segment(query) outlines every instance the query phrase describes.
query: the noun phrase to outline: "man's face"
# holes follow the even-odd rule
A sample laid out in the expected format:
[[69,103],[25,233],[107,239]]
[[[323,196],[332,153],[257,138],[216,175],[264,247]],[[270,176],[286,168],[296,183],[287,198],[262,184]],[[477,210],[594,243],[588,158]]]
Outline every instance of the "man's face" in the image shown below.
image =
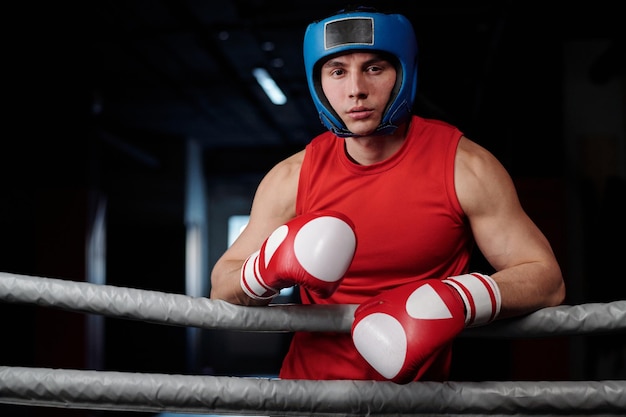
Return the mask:
[[393,64],[376,53],[356,52],[330,58],[321,68],[321,81],[322,89],[330,104],[349,130],[357,135],[367,135],[373,133],[380,123],[385,109],[396,81],[396,70]]

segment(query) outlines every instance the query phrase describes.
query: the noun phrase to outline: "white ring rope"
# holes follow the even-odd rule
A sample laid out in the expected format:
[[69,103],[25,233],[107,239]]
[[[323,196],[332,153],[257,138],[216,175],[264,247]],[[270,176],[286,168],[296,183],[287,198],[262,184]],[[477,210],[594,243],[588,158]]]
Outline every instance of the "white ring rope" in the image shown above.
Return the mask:
[[[355,305],[275,305],[269,307],[245,307],[203,297],[192,297],[184,295],[49,278],[0,273],[0,300],[8,302],[32,303],[42,306],[171,325],[196,327],[206,329],[223,329],[262,332],[321,331],[350,332]],[[499,321],[486,326],[468,329],[462,334],[478,337],[507,338],[524,338],[626,331],[626,299],[607,303],[593,303],[580,305],[551,307],[540,310],[525,317]]]
[[[0,366],[0,403],[37,406],[127,411],[166,411],[257,415],[261,412],[276,415],[429,415],[465,415],[476,413],[494,415],[556,414],[563,415],[623,415],[626,408],[626,381],[574,381],[446,382],[416,382],[404,385],[371,381],[317,381],[132,373]],[[0,273],[0,301],[30,303],[42,306],[178,326],[253,331],[349,331],[355,306],[317,306],[277,305],[269,307],[243,307],[205,298],[47,278]],[[532,337],[622,332],[626,329],[626,301],[547,308],[524,317],[468,330],[465,335],[483,337]]]
[[0,402],[15,404],[88,409],[155,412],[162,411],[193,413],[221,413],[246,415],[263,413],[269,415],[425,415],[455,414],[523,415],[553,414],[566,415],[622,415],[626,407],[626,381],[494,382],[415,382],[400,386],[390,382],[360,381],[316,381],[154,374],[6,367],[0,367]]

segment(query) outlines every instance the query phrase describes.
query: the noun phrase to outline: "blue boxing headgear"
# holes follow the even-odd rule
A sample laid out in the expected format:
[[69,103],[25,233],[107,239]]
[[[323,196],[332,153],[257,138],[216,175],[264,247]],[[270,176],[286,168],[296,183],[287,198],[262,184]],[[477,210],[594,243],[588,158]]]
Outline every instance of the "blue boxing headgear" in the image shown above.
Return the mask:
[[341,119],[329,103],[321,88],[321,66],[329,57],[345,53],[363,51],[381,52],[394,58],[397,74],[397,79],[388,104],[381,121],[374,134],[381,135],[393,133],[398,126],[410,118],[416,94],[417,80],[417,44],[412,25],[407,18],[399,14],[387,14],[364,8],[359,8],[349,11],[343,10],[334,15],[310,24],[306,29],[303,48],[305,68],[308,86],[322,123],[339,137],[357,136],[349,131]]

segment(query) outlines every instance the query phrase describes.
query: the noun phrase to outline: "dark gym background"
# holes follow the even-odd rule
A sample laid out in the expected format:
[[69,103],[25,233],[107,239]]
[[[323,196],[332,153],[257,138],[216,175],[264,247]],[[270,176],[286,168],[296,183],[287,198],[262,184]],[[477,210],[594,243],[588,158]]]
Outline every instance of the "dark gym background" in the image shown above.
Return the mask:
[[[86,2],[5,2],[3,48],[3,136],[0,146],[0,271],[79,281],[93,279],[93,253],[87,249],[96,223],[107,233],[103,252],[106,285],[188,294],[186,244],[191,228],[203,232],[202,270],[193,295],[208,295],[210,268],[227,245],[227,220],[231,215],[247,214],[254,190],[261,176],[280,159],[298,150],[323,129],[316,116],[305,82],[301,46],[305,25],[346,5],[338,1],[202,0],[112,1],[95,0]],[[568,305],[625,299],[621,261],[624,252],[626,83],[623,17],[611,1],[586,1],[560,8],[533,1],[400,1],[360,2],[407,15],[415,25],[420,51],[417,113],[457,124],[469,137],[491,150],[513,175],[524,207],[549,237],[561,263],[568,286]],[[190,329],[94,316],[27,305],[0,303],[3,330],[0,351],[1,365],[215,375],[274,375],[290,336]],[[626,350],[623,334],[529,340],[459,339],[452,376],[458,380],[590,380],[626,378]],[[272,105],[251,74],[255,67],[266,68],[288,97],[285,105]],[[3,415],[64,416],[104,415],[108,412],[0,406]],[[477,255],[476,268],[488,268]]]

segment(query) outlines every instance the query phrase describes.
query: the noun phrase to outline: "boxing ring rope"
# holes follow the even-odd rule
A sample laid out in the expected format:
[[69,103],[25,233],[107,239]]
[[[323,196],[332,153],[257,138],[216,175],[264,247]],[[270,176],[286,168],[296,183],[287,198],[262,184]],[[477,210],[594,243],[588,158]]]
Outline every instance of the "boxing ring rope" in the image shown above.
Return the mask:
[[[219,329],[264,332],[327,331],[350,332],[355,305],[318,305],[308,306],[279,304],[268,307],[244,307],[217,300],[183,295],[57,279],[0,273],[0,300],[14,303],[18,302],[36,304],[41,306],[170,325],[187,326],[209,329]],[[497,321],[488,326],[466,329],[463,335],[469,334],[476,337],[513,338],[546,337],[558,335],[577,335],[604,332],[626,331],[626,300],[607,303],[594,303],[581,305],[550,307],[518,319]]]
[[174,375],[0,367],[0,401],[15,404],[107,410],[155,412],[162,411],[193,413],[222,413],[258,416],[260,412],[275,415],[412,415],[499,414],[503,415],[538,414],[587,415],[594,414],[622,414],[626,408],[625,381],[549,382],[415,382],[400,386],[391,382],[275,380],[264,378],[211,377],[204,376]]
[[[166,411],[257,415],[261,412],[276,415],[422,415],[487,413],[509,415],[516,414],[623,415],[626,408],[626,381],[576,381],[444,382],[416,382],[404,385],[371,381],[302,381],[255,378],[155,374],[0,366],[0,403],[37,406],[127,411]],[[267,307],[244,307],[205,298],[48,278],[0,273],[0,300],[15,303],[30,303],[42,306],[170,325],[263,332],[324,331],[349,332],[355,305],[331,306],[275,305]],[[521,318],[500,321],[487,326],[465,330],[461,336],[503,338],[523,338],[622,332],[626,331],[626,300],[612,302],[546,308]]]

